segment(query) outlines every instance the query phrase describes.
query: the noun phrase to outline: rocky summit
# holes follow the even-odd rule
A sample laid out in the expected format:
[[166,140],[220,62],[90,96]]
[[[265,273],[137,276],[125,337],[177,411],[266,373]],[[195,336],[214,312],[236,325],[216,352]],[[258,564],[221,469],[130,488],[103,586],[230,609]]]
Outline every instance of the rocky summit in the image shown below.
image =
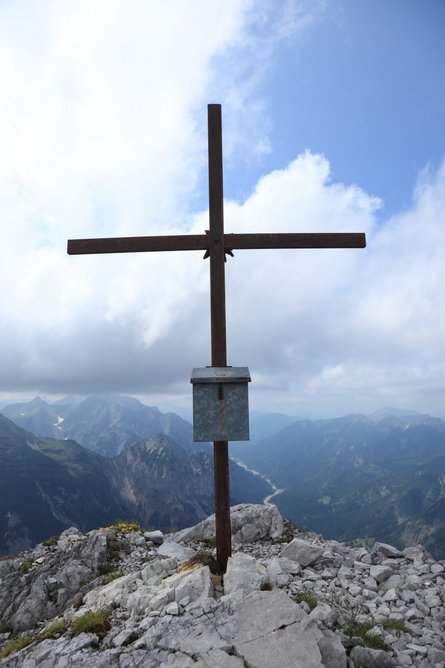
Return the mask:
[[146,531],[135,525],[120,524],[84,534],[73,528],[25,553],[0,560],[0,666],[32,668],[64,668],[69,666],[95,668],[171,667],[180,668],[387,668],[394,667],[445,668],[445,581],[444,562],[434,560],[421,545],[400,550],[379,542],[370,549],[355,547],[297,529],[283,519],[275,506],[245,504],[232,507],[233,554],[223,576],[214,554],[215,533],[214,516],[180,532],[165,535],[160,531]]

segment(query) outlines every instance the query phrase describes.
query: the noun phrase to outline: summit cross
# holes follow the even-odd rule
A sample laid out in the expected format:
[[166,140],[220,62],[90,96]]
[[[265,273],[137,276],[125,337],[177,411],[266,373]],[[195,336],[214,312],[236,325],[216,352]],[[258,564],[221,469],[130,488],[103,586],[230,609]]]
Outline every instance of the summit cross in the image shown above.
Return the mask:
[[[69,255],[89,254],[167,251],[205,251],[205,256],[210,258],[211,367],[227,367],[225,288],[225,266],[226,254],[232,255],[234,249],[266,249],[289,248],[299,249],[330,248],[364,248],[366,244],[365,233],[288,233],[224,234],[222,137],[221,104],[209,104],[208,109],[208,164],[209,186],[209,230],[203,235],[140,236],[136,237],[82,239],[69,240],[67,250]],[[217,561],[225,572],[231,550],[230,495],[228,441],[215,441],[214,446],[214,482]]]

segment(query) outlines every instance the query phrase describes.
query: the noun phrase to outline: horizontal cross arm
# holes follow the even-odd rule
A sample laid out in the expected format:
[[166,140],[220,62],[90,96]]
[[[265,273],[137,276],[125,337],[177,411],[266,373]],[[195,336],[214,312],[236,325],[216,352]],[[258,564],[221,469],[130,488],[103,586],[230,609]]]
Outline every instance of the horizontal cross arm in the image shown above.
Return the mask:
[[185,250],[206,250],[209,246],[208,235],[168,235],[166,236],[148,236],[132,237],[85,239],[68,240],[67,252],[71,255],[88,254],[115,253],[162,251]]
[[224,243],[226,249],[248,249],[297,248],[301,249],[318,248],[362,248],[366,247],[366,237],[364,233],[272,233],[250,234],[238,234],[225,234]]
[[[170,251],[199,250],[209,250],[209,236],[205,235],[175,235],[81,239],[69,240],[67,250],[69,255],[116,253]],[[365,234],[361,233],[263,233],[259,234],[224,234],[224,249],[258,249],[291,248],[305,249],[320,248],[364,248],[366,244]]]

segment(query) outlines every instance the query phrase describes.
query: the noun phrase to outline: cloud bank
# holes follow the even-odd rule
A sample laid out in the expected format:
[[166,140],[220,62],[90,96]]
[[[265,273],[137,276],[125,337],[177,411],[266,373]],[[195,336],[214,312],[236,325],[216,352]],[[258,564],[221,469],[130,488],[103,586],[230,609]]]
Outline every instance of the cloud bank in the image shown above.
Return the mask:
[[[13,2],[1,5],[0,89],[4,98],[0,107],[0,206],[2,237],[0,249],[0,392],[62,394],[112,391],[142,395],[152,402],[190,403],[189,375],[192,367],[210,364],[208,265],[199,252],[67,257],[67,238],[151,234],[202,233],[208,226],[206,203],[206,103],[220,100],[224,106],[224,141],[229,171],[237,161],[255,160],[270,150],[266,104],[257,94],[257,81],[269,64],[279,41],[304,33],[321,10],[285,2],[281,13],[264,3],[166,2],[154,7],[142,2],[42,3],[25,14]],[[421,173],[410,209],[382,222],[381,201],[355,185],[334,182],[328,158],[308,150],[280,169],[264,173],[242,200],[225,199],[226,232],[367,232],[368,247],[360,250],[324,250],[238,251],[226,266],[229,364],[248,365],[252,373],[251,406],[308,415],[332,415],[394,404],[443,415],[444,367],[444,260],[445,163],[436,171]],[[274,22],[274,39],[266,38],[267,19]],[[263,61],[256,50],[263,46]]]

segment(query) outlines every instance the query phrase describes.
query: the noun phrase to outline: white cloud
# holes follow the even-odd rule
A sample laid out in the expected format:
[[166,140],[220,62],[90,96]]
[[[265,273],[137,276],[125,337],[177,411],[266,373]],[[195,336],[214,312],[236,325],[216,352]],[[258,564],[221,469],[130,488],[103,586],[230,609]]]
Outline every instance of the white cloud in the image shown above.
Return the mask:
[[445,328],[443,319],[439,317],[445,305],[443,286],[445,278],[445,270],[442,255],[445,238],[444,216],[445,206],[445,162],[428,180],[423,179],[416,191],[412,209],[389,220],[377,230],[370,246],[370,258],[364,278],[366,283],[364,297],[360,303],[357,320],[360,328],[374,330],[374,345],[380,347],[383,357],[386,349],[388,355],[408,359],[413,355],[420,356],[425,359],[432,355],[439,357],[443,351]]
[[[324,300],[321,296],[315,301],[321,319],[314,321],[307,304],[299,314],[310,348],[304,350],[304,361],[294,368],[300,380],[289,383],[298,389],[299,403],[312,413],[314,399],[319,410],[336,414],[344,410],[370,410],[386,404],[404,405],[443,415],[445,326],[442,315],[445,308],[444,284],[445,270],[442,255],[445,239],[444,217],[445,209],[445,162],[437,171],[421,177],[411,209],[379,225],[374,224],[367,229],[367,247],[355,262],[345,255],[340,268],[331,274],[320,266],[320,277],[326,290]],[[308,284],[315,280],[307,266]],[[306,392],[310,401],[303,400]],[[333,199],[330,206],[336,211]],[[315,335],[311,325],[315,323]]]

